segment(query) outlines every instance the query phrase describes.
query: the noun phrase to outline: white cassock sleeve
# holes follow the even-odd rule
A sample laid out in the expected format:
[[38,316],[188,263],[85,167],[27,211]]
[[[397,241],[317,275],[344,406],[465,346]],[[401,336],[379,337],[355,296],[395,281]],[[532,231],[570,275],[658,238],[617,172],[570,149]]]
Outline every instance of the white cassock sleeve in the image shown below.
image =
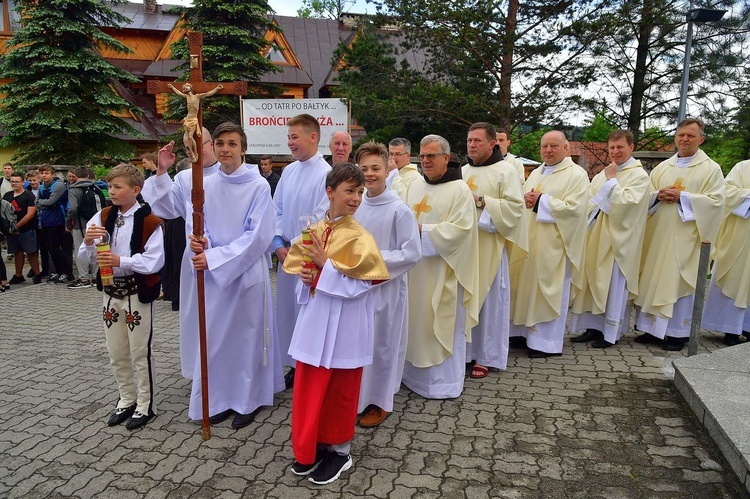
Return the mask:
[[493,233],[497,233],[498,231],[491,218],[488,211],[485,207],[482,212],[478,220],[478,228],[484,232]]
[[428,230],[431,224],[423,224],[421,232],[421,252],[423,257],[439,256],[439,253],[435,247],[432,243],[429,238]]
[[617,178],[612,178],[605,182],[592,199],[592,202],[602,211],[607,214],[609,214],[612,194],[613,190],[618,184]]
[[151,176],[146,180],[141,193],[146,202],[150,205],[153,214],[165,219],[174,219],[180,217],[187,219],[185,211],[186,199],[189,199],[189,192],[185,192],[181,181],[182,177],[178,177],[173,182],[167,174]]
[[395,231],[395,243],[393,249],[381,249],[381,254],[390,275],[390,280],[393,280],[404,274],[420,261],[422,257],[422,248],[420,244],[419,231],[418,225],[414,216],[410,210],[405,209],[397,214],[393,228]]
[[739,206],[732,211],[731,213],[744,219],[750,218],[750,195],[741,202]]
[[680,216],[683,222],[688,222],[695,221],[695,215],[693,211],[689,193],[685,191],[680,192],[680,196],[677,208]]
[[[209,272],[221,290],[225,290],[236,279],[241,277],[245,282],[242,288],[247,288],[262,280],[264,276],[247,273],[256,263],[259,259],[263,259],[275,232],[275,212],[271,201],[270,190],[266,196],[260,190],[248,193],[254,195],[253,201],[245,217],[242,234],[228,244],[221,246],[213,246],[205,251]],[[218,217],[212,217],[211,223],[221,224],[222,220]],[[211,230],[207,219],[206,224],[206,232],[210,234]]]
[[547,194],[541,194],[539,198],[539,203],[537,213],[537,222],[544,223],[550,223],[554,225],[555,221],[551,211],[549,203],[549,198]]
[[[315,294],[320,293],[341,299],[351,299],[356,298],[365,293],[372,287],[371,281],[360,280],[351,278],[339,272],[328,259],[321,270],[316,287]],[[304,284],[299,279],[296,285],[297,300],[300,305],[307,304],[310,299],[310,287]]]

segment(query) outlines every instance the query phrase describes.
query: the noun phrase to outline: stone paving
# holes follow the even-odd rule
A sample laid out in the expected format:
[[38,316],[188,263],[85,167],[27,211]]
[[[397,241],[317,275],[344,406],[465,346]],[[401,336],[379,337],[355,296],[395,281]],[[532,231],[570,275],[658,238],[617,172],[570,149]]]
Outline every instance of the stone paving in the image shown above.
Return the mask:
[[[493,372],[483,380],[467,379],[464,394],[456,400],[426,400],[403,388],[396,397],[395,412],[378,429],[358,429],[353,446],[354,467],[335,483],[320,488],[290,474],[290,391],[277,395],[275,407],[263,409],[253,425],[235,432],[226,422],[212,428],[212,439],[202,442],[199,425],[186,418],[190,384],[179,375],[177,314],[164,302],[158,302],[156,319],[157,403],[159,415],[145,428],[135,432],[105,425],[117,399],[99,320],[101,296],[95,289],[69,290],[60,285],[17,286],[0,296],[0,497],[201,498],[205,497],[292,498],[322,497],[421,498],[741,498],[747,494],[672,384],[671,360],[684,355],[634,343],[632,333],[614,347],[603,351],[567,342],[563,357],[530,361],[522,351],[512,349],[507,372]],[[723,347],[719,334],[706,333],[700,345],[701,353]]]

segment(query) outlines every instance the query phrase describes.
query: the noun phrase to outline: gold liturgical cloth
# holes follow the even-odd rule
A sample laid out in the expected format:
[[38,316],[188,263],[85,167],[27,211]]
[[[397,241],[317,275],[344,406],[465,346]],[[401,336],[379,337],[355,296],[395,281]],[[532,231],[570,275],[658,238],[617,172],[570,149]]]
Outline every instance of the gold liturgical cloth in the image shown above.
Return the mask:
[[[313,228],[318,238],[324,245],[326,254],[335,268],[344,275],[353,279],[382,281],[389,279],[389,274],[373,236],[368,232],[350,216],[346,215],[334,221],[327,220],[317,223]],[[300,236],[293,243],[283,264],[284,271],[290,274],[299,274],[302,268],[303,262],[302,240]]]

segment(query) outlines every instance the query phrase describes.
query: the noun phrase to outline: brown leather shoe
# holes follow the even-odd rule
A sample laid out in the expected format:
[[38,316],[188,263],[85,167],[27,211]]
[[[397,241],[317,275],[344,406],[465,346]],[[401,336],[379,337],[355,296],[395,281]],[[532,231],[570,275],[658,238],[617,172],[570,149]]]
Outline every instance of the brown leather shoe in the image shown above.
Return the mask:
[[360,426],[365,427],[375,427],[381,424],[390,414],[390,413],[383,410],[376,406],[371,406],[370,410],[365,413],[362,417],[359,422]]

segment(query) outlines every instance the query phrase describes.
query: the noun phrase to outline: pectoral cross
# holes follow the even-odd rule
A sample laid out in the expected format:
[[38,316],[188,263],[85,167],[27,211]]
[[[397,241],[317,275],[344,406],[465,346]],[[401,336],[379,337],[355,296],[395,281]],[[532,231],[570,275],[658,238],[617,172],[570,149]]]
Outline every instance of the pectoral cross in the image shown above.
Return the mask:
[[476,177],[476,175],[471,175],[469,179],[466,182],[468,186],[472,192],[479,190],[479,186],[474,183],[474,181]]
[[674,188],[680,191],[683,191],[687,188],[683,185],[682,184],[683,178],[680,177],[679,179],[678,177],[673,186],[673,188]]
[[[207,82],[203,80],[202,69],[202,48],[203,36],[201,32],[187,32],[190,58],[190,79],[183,84],[183,92],[177,92],[169,81],[147,80],[147,92],[151,94],[175,92],[187,99],[188,114],[183,121],[185,130],[186,140],[191,151],[191,160],[198,165],[192,169],[192,184],[191,199],[193,207],[193,235],[200,239],[204,233],[203,205],[204,201],[202,157],[202,118],[201,97],[217,94],[242,95],[247,94],[247,82],[237,81],[225,84],[217,82]],[[205,284],[203,271],[197,271],[198,312],[201,371],[201,385],[203,420],[202,425],[203,440],[208,440],[210,436],[209,410],[205,304]]]
[[415,213],[418,222],[422,213],[428,213],[432,211],[432,207],[427,204],[428,196],[429,195],[425,195],[422,199],[420,203],[415,204],[412,208]]

